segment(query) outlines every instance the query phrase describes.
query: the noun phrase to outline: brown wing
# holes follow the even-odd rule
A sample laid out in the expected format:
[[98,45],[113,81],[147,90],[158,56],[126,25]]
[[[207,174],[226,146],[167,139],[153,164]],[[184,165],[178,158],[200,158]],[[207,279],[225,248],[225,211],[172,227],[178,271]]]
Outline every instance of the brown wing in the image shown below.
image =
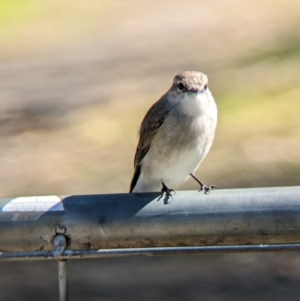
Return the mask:
[[167,99],[165,94],[158,102],[154,103],[145,116],[142,122],[139,134],[139,140],[136,151],[134,161],[134,165],[135,169],[133,177],[130,186],[130,193],[132,192],[137,182],[141,172],[141,164],[142,160],[148,152],[151,146],[151,144],[158,130],[164,122],[169,112],[169,108]]

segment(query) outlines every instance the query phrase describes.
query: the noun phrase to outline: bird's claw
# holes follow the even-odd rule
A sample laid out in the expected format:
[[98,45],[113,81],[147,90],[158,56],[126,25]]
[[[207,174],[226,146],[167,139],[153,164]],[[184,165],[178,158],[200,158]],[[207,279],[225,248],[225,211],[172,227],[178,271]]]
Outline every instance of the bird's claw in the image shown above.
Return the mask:
[[205,194],[209,194],[212,189],[217,189],[217,186],[216,185],[212,185],[208,186],[206,185],[202,182],[192,173],[190,173],[190,175],[200,186],[199,192],[202,191],[204,191]]
[[210,191],[213,189],[217,189],[217,186],[215,185],[206,186],[208,185],[200,185],[199,193],[200,191],[204,191],[205,194],[210,194]]
[[171,197],[172,199],[172,192],[174,192],[176,194],[175,190],[173,189],[168,188],[162,181],[162,185],[161,194],[160,198],[162,198],[164,193],[165,193],[166,197],[167,198]]

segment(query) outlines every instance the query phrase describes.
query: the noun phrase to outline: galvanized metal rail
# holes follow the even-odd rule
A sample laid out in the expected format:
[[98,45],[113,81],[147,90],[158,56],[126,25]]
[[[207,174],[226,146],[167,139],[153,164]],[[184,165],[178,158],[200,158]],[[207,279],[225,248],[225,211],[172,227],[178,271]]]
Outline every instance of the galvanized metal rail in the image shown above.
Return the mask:
[[94,195],[57,197],[58,196],[38,197],[23,197],[0,200],[0,259],[16,260],[37,259],[56,259],[59,263],[60,300],[67,300],[67,278],[66,259],[141,255],[194,254],[216,252],[246,252],[296,250],[300,250],[300,187],[289,187],[221,190],[212,191],[208,196],[194,191],[178,192],[171,198],[160,198],[159,193]]

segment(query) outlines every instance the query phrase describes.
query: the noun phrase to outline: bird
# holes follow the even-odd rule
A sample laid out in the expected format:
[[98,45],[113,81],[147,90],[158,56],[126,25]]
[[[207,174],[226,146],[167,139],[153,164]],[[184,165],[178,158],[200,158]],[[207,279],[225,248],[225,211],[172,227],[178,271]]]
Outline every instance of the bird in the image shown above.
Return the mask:
[[134,173],[130,185],[129,193],[152,192],[157,192],[166,193],[167,196],[172,196],[172,192],[190,176],[200,185],[199,191],[204,191],[205,194],[209,194],[211,190],[218,187],[215,185],[207,186],[196,177],[194,173],[211,148],[214,137],[217,124],[218,111],[214,98],[208,87],[208,77],[203,73],[199,71],[184,71],[175,75],[172,85],[166,93],[156,102],[150,107],[142,121],[139,132],[139,138],[134,159]]

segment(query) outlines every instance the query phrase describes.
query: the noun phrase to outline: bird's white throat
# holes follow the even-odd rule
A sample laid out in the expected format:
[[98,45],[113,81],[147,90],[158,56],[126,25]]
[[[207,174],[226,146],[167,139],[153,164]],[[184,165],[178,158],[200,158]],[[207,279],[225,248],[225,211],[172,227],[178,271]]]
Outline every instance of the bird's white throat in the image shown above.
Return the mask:
[[212,115],[216,114],[216,105],[214,100],[213,97],[209,91],[208,92],[198,93],[188,93],[190,94],[184,93],[184,97],[181,101],[181,106],[182,112],[186,114],[187,115],[196,117],[203,114],[208,115]]

